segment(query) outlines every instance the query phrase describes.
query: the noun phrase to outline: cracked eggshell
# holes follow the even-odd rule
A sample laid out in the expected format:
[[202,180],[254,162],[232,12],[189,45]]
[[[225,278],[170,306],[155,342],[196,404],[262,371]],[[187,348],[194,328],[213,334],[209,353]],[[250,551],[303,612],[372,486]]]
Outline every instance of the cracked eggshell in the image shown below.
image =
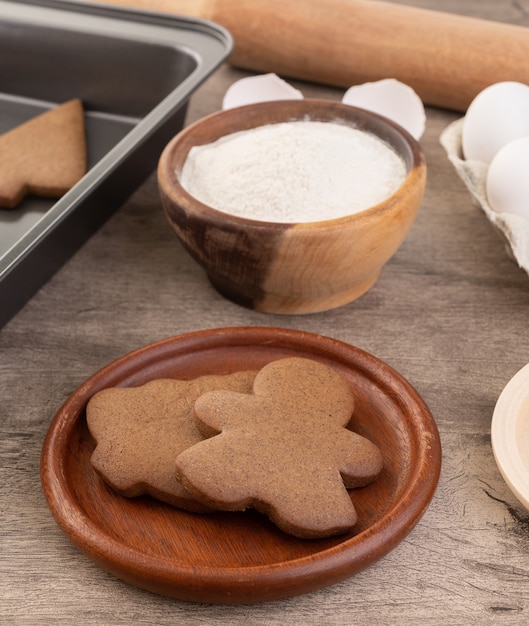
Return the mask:
[[362,108],[384,116],[397,123],[404,128],[417,140],[421,138],[425,129],[426,117],[423,102],[414,90],[407,85],[395,79],[384,79],[379,81],[366,83],[349,87],[341,101],[348,105]]
[[280,100],[299,100],[304,98],[303,94],[288,83],[273,73],[247,77],[239,80],[232,84],[225,93],[222,106],[224,110],[260,102]]

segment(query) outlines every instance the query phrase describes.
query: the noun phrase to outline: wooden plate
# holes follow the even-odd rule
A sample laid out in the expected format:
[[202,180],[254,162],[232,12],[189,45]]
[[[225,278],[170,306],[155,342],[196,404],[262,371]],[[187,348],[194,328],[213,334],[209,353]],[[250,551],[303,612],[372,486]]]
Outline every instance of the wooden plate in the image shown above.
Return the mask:
[[[42,450],[41,477],[46,500],[59,526],[83,552],[117,577],[144,589],[185,600],[218,603],[249,603],[278,599],[308,592],[347,578],[383,557],[407,535],[424,513],[434,493],[441,468],[441,446],[434,418],[421,398],[405,379],[384,363],[356,347],[325,337],[294,330],[253,327],[209,330],[175,337],[138,349],[103,368],[78,388],[60,408],[48,431]],[[270,361],[287,356],[301,356],[316,359],[336,367],[349,380],[357,400],[351,425],[352,429],[372,439],[383,452],[385,466],[381,475],[374,484],[350,492],[360,519],[352,533],[338,537],[314,540],[297,539],[280,531],[263,516],[255,512],[195,514],[179,510],[149,498],[125,499],[106,487],[91,468],[90,457],[95,445],[86,427],[85,404],[94,393],[109,386],[136,386],[162,376],[189,379],[208,373],[222,373],[262,367]]]

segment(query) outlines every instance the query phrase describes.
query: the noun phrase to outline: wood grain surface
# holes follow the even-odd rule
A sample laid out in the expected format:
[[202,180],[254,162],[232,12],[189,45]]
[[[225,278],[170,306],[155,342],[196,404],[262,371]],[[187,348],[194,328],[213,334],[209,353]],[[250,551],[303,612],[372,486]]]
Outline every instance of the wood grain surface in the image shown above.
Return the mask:
[[[127,624],[304,625],[396,624],[411,625],[526,624],[529,617],[529,515],[507,488],[492,457],[489,428],[496,400],[509,379],[529,361],[529,277],[506,256],[504,246],[455,173],[438,141],[441,131],[459,115],[429,107],[426,133],[421,140],[430,169],[423,206],[404,244],[384,270],[375,287],[355,303],[334,311],[302,317],[276,316],[248,311],[218,296],[199,267],[182,250],[163,215],[153,175],[109,221],[0,332],[0,623],[8,625],[123,625]],[[388,363],[410,381],[427,403],[438,424],[443,448],[443,467],[438,490],[420,523],[394,551],[361,573],[325,589],[291,599],[247,606],[223,606],[191,603],[165,598],[126,584],[101,569],[77,549],[56,525],[40,486],[39,465],[42,443],[55,413],[70,394],[88,377],[112,360],[140,346],[181,333],[230,325],[282,326],[323,334],[356,345]],[[529,2],[494,0],[415,1],[410,4],[529,25]],[[227,86],[248,73],[224,67],[199,90],[190,103],[188,122],[218,109]],[[306,96],[340,99],[342,91],[296,82]]]

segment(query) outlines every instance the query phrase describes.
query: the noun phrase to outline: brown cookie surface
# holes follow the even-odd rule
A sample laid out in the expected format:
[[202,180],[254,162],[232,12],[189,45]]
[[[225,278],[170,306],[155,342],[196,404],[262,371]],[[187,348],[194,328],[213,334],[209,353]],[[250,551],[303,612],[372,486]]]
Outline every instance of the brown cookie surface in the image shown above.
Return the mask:
[[132,497],[147,494],[181,508],[193,511],[201,511],[209,508],[197,502],[182,486],[175,476],[174,463],[179,453],[203,439],[195,424],[193,407],[197,398],[205,392],[216,389],[227,389],[243,393],[250,392],[256,372],[247,371],[226,375],[206,375],[190,381],[167,379],[154,380],[138,387],[104,389],[93,396],[88,403],[86,411],[87,425],[97,444],[90,461],[102,479],[121,495]]
[[59,198],[78,182],[87,170],[86,142],[83,105],[79,99],[73,99],[43,113],[0,136],[0,207],[15,208],[28,193],[46,197]]
[[252,393],[239,393],[222,390],[209,392],[198,398],[195,404],[198,428],[209,438],[187,449],[178,456],[176,463],[177,476],[188,491],[205,504],[222,510],[242,510],[252,507],[266,514],[283,530],[299,537],[322,537],[350,531],[357,521],[357,515],[347,488],[360,487],[374,480],[382,468],[382,456],[378,448],[367,439],[345,428],[354,410],[354,399],[348,383],[335,369],[317,361],[296,357],[277,360],[265,366],[255,378]]

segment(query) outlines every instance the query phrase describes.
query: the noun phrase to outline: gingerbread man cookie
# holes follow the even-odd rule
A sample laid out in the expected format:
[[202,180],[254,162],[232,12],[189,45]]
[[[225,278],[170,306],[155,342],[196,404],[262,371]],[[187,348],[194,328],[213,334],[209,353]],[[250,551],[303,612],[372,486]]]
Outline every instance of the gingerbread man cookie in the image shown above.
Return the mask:
[[191,494],[206,505],[223,510],[242,510],[252,507],[262,512],[286,532],[301,537],[323,537],[350,531],[357,521],[357,514],[347,489],[363,486],[374,480],[382,469],[382,457],[378,447],[367,439],[347,429],[354,407],[354,399],[348,383],[334,368],[310,359],[293,357],[277,360],[266,365],[256,376],[252,393],[241,393],[222,390],[209,392],[198,398],[195,407],[198,429],[208,438],[181,453],[176,462],[177,477]]
[[91,464],[104,481],[120,494],[129,497],[147,494],[173,505],[192,511],[205,511],[209,508],[198,502],[186,491],[175,477],[174,462],[179,453],[203,439],[195,425],[193,405],[196,399],[207,390],[227,389],[239,392],[250,392],[256,372],[247,371],[226,375],[210,375],[187,381],[168,379],[154,380],[139,387],[127,388],[107,388],[95,394],[88,403],[86,413],[88,427],[96,442],[96,447],[91,457]]

